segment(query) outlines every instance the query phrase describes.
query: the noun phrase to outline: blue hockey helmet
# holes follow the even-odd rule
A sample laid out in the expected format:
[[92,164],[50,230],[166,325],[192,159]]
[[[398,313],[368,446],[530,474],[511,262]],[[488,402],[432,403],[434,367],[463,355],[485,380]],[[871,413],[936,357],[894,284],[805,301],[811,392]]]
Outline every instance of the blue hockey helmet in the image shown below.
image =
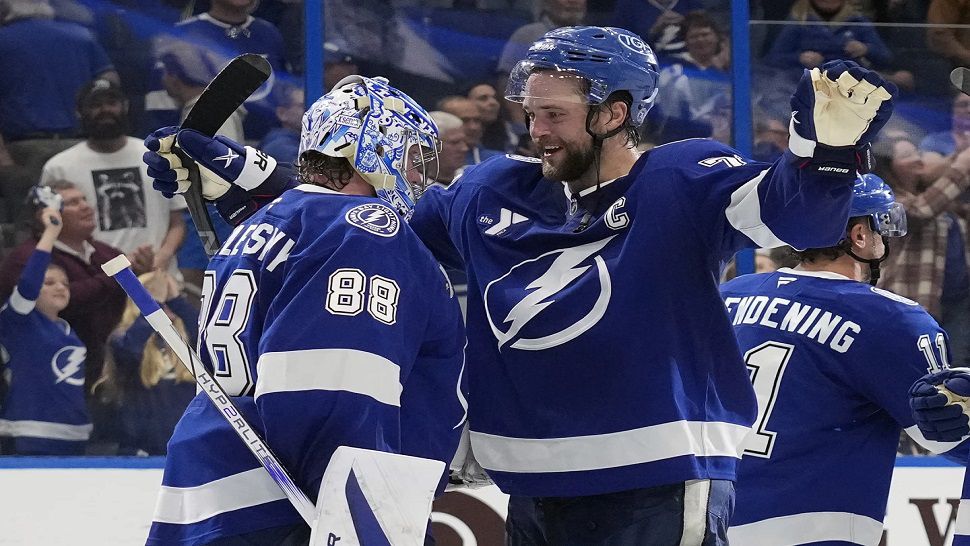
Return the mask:
[[633,97],[630,115],[631,122],[635,127],[642,124],[657,95],[659,74],[658,63],[652,50],[639,36],[627,30],[611,27],[576,26],[559,28],[548,32],[530,47],[526,57],[512,69],[506,89],[506,99],[515,102],[521,102],[529,96],[526,89],[526,84],[531,74],[539,70],[560,71],[584,78],[589,82],[589,90],[586,96],[587,103],[592,105],[601,104],[615,91],[628,91]]
[[[424,168],[435,160],[440,147],[437,127],[428,112],[407,95],[393,87],[384,78],[370,78],[354,75],[343,79],[329,92],[316,101],[304,115],[299,154],[312,150],[331,157],[342,157],[348,160],[356,172],[375,188],[378,197],[387,202],[406,219],[410,218],[415,202],[429,179]],[[408,180],[408,170],[422,168],[422,183],[416,184]]]
[[879,176],[870,173],[858,176],[853,187],[853,194],[849,214],[849,218],[867,216],[870,220],[870,228],[881,235],[887,237],[900,237],[907,234],[907,222],[905,210],[901,203],[896,202],[891,189]]

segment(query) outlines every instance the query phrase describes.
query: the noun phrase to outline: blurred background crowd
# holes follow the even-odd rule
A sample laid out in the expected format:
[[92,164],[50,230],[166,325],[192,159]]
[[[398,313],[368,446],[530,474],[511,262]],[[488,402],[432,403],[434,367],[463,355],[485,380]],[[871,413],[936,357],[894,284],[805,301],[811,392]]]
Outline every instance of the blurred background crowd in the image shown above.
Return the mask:
[[[0,360],[4,361],[0,395],[0,449],[5,453],[164,454],[165,440],[195,389],[192,381],[99,266],[120,252],[126,253],[156,297],[191,339],[206,260],[182,200],[164,200],[153,189],[141,161],[143,136],[156,128],[179,123],[207,84],[228,60],[243,52],[263,54],[275,69],[272,77],[219,132],[262,149],[282,162],[295,162],[306,98],[303,0],[0,0],[0,185],[0,299],[20,315],[0,324]],[[970,214],[970,97],[951,90],[947,76],[954,66],[970,66],[970,0],[750,0],[750,58],[732,58],[730,0],[324,0],[324,90],[348,74],[381,75],[432,111],[443,142],[435,184],[448,185],[462,168],[501,153],[535,154],[519,105],[502,99],[508,72],[535,39],[555,27],[582,24],[621,26],[637,33],[655,49],[661,66],[660,93],[641,135],[643,149],[684,138],[713,138],[733,145],[732,62],[751,71],[753,159],[772,162],[787,148],[790,93],[803,70],[843,57],[879,71],[902,90],[893,119],[876,146],[878,170],[908,209],[911,233],[894,246],[880,285],[925,306],[950,333],[952,365],[966,365],[970,356],[970,272],[967,225]],[[23,319],[33,313],[69,334],[62,349],[31,356]],[[48,186],[63,199],[62,226],[55,235],[37,212],[46,205],[30,197],[39,183]],[[74,405],[73,418],[26,419],[21,408],[57,404]],[[54,239],[45,278],[28,279],[40,240]],[[784,248],[756,253],[758,272],[791,264]],[[25,290],[40,282],[35,308],[27,311]],[[70,293],[64,306],[55,297],[60,282]],[[40,435],[51,442],[20,441]],[[35,383],[54,380],[54,390]],[[49,369],[47,376],[23,371]]]

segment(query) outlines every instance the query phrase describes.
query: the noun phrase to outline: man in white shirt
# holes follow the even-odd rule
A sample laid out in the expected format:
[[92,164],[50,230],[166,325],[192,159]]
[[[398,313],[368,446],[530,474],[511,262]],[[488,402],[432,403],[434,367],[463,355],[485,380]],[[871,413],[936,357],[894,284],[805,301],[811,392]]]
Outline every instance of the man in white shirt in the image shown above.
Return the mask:
[[146,246],[155,252],[154,267],[176,271],[175,255],[185,236],[185,226],[181,212],[185,207],[183,198],[168,200],[152,189],[142,157],[146,150],[141,140],[126,135],[128,128],[128,103],[119,86],[105,79],[97,79],[84,86],[78,96],[78,111],[86,140],[54,156],[44,165],[41,177],[42,185],[57,180],[69,181],[83,192],[88,202],[95,208],[97,222],[93,237],[128,254]]

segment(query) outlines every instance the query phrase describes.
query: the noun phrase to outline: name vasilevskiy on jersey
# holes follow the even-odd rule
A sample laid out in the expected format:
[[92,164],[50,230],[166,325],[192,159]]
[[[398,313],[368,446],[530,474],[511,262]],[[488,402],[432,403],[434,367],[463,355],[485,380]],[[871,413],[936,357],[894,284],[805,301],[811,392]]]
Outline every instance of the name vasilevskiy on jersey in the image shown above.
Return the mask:
[[219,255],[228,256],[254,254],[259,253],[257,259],[264,262],[274,249],[278,249],[266,269],[271,272],[288,258],[290,251],[295,244],[294,240],[277,227],[267,223],[245,226],[240,226],[235,229],[219,251]]

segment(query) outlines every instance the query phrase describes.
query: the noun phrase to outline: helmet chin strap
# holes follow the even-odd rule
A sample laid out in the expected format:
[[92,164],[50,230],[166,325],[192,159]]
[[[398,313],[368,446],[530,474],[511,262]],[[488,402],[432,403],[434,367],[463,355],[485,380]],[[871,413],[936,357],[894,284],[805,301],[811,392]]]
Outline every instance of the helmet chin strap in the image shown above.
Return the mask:
[[[601,180],[600,174],[602,146],[604,141],[608,138],[614,136],[624,129],[622,124],[614,129],[602,135],[593,132],[591,126],[596,114],[595,108],[592,105],[587,112],[585,132],[592,138],[593,155],[595,168],[596,182],[596,192],[600,189]],[[587,228],[591,219],[591,214],[588,210],[574,232],[581,232]]]
[[847,239],[843,240],[845,252],[851,257],[861,263],[866,263],[869,267],[869,276],[868,283],[875,287],[880,277],[880,264],[888,258],[890,253],[890,244],[886,237],[879,235],[883,242],[885,250],[881,258],[875,259],[866,259],[859,256],[852,251],[851,246]]

